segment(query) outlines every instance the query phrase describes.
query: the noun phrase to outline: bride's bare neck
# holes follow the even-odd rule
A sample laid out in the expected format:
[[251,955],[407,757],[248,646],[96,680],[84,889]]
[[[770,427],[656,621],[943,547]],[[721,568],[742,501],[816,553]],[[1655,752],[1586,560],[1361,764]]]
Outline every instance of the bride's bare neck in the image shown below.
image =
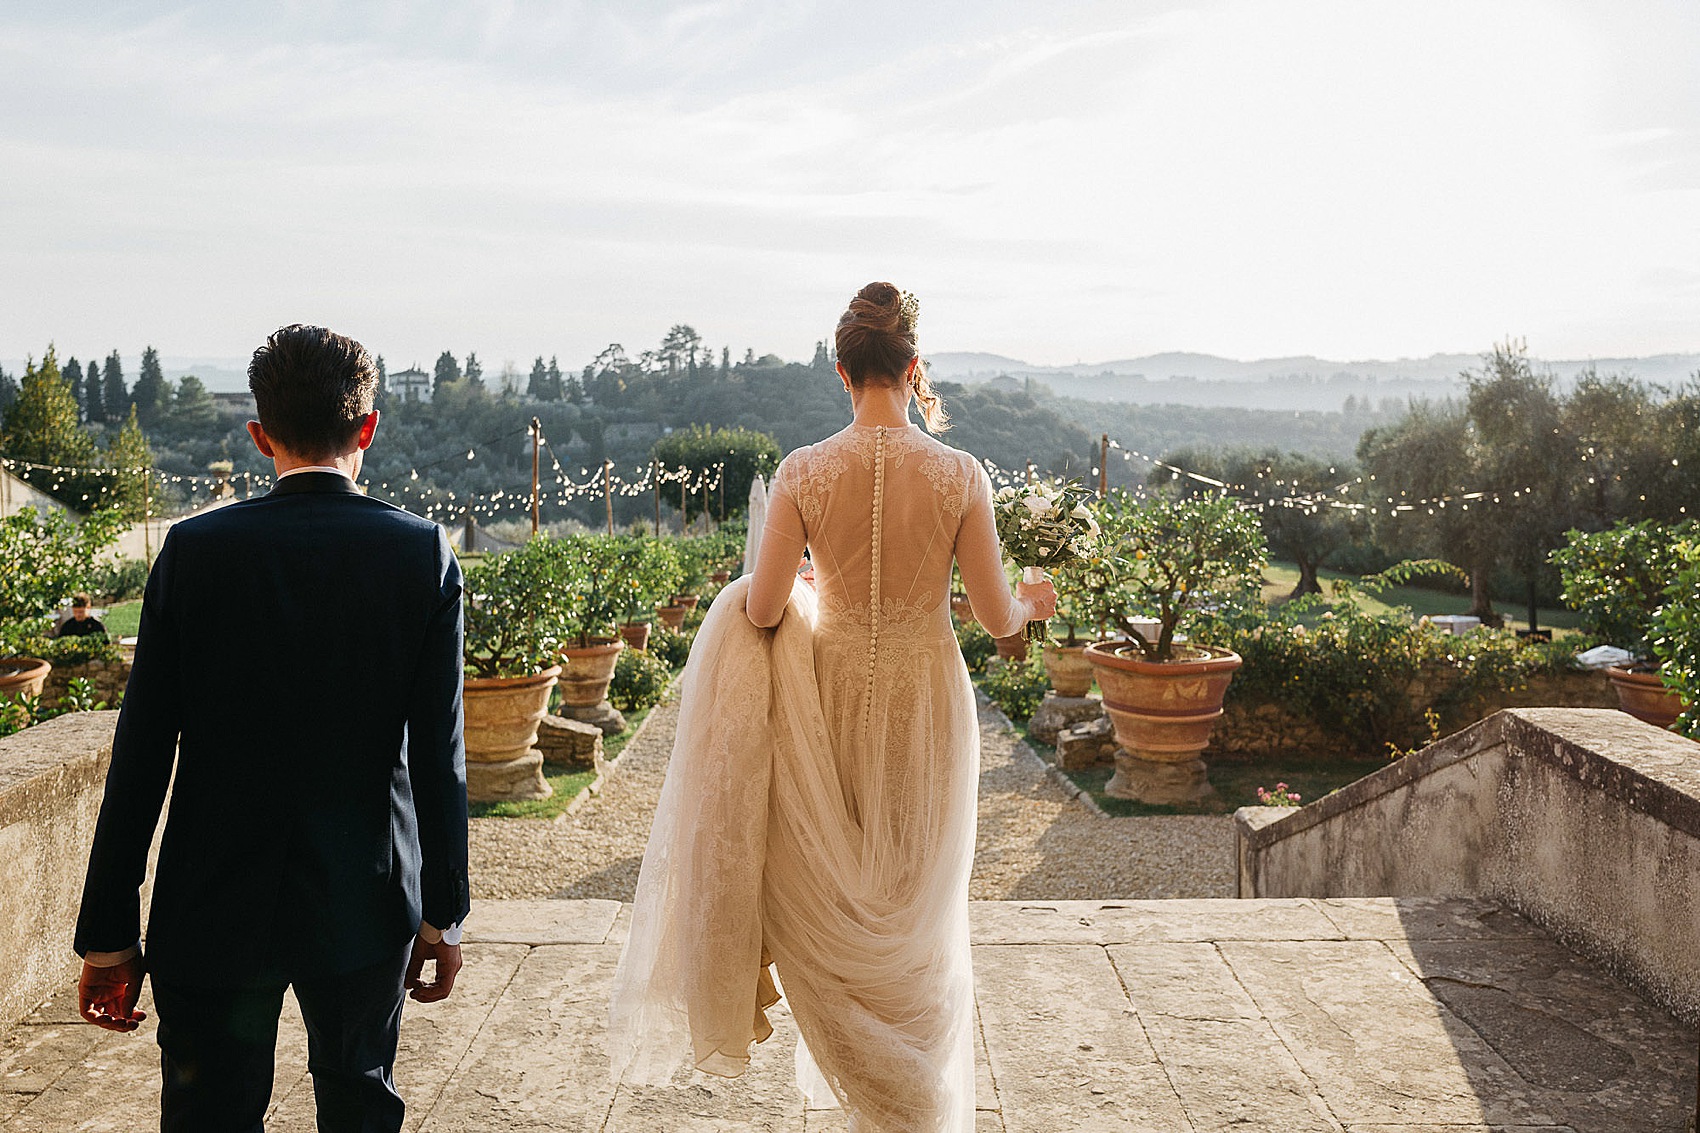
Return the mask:
[[871,383],[852,389],[853,424],[863,426],[906,427],[911,424],[908,411],[912,392],[907,385],[899,386],[875,385]]

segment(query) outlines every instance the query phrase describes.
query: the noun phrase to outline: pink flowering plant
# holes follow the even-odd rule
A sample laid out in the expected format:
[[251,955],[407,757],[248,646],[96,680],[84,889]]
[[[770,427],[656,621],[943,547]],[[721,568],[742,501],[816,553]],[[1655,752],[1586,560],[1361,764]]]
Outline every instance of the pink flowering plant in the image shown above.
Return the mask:
[[1262,805],[1276,807],[1297,807],[1301,805],[1301,796],[1297,791],[1292,791],[1285,782],[1278,782],[1273,790],[1261,786],[1257,788],[1257,795]]
[[[1046,570],[1066,571],[1092,555],[1101,532],[1089,504],[1092,496],[1075,480],[1065,480],[1038,480],[1023,486],[1007,486],[994,493],[993,506],[997,530],[1005,555],[1023,570],[1024,580],[1030,583],[1041,581]],[[1029,622],[1025,632],[1029,642],[1047,639],[1047,622]]]

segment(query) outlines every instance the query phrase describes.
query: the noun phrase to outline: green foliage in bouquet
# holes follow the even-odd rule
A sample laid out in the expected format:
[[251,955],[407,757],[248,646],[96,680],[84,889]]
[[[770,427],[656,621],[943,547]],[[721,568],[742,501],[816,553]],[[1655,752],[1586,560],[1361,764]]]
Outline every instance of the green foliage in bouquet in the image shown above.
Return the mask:
[[[1100,580],[1086,609],[1136,642],[1147,660],[1166,661],[1174,658],[1174,637],[1183,620],[1203,606],[1235,601],[1259,588],[1268,554],[1257,515],[1229,496],[1216,493],[1178,498],[1159,494],[1141,500],[1120,489],[1113,489],[1098,507],[1107,553],[1101,562],[1088,558],[1082,569],[1085,574]],[[1156,642],[1150,642],[1133,630],[1132,617],[1155,616],[1160,623]]]
[[[1096,549],[1101,532],[1090,506],[1092,496],[1075,480],[1037,480],[1020,487],[1007,486],[994,493],[993,510],[999,537],[1005,556],[1027,573],[1044,570],[1066,573],[1076,569]],[[1029,641],[1043,641],[1048,637],[1047,622],[1028,623],[1025,635]]]
[[488,557],[467,570],[464,609],[465,633],[464,652],[466,675],[481,678],[526,676],[545,671],[557,663],[557,654],[566,637],[561,594],[566,561],[556,541],[538,536],[516,550]]
[[627,648],[619,654],[609,689],[609,703],[622,712],[632,712],[652,707],[662,700],[672,676],[672,670],[664,659],[652,653]]
[[1573,530],[1566,533],[1567,544],[1553,551],[1550,560],[1558,566],[1563,586],[1562,600],[1579,614],[1584,634],[1628,651],[1644,661],[1653,658],[1654,614],[1665,601],[1667,592],[1685,567],[1679,545],[1700,538],[1700,522],[1691,520],[1672,525],[1655,522],[1620,523],[1607,530],[1589,533]]

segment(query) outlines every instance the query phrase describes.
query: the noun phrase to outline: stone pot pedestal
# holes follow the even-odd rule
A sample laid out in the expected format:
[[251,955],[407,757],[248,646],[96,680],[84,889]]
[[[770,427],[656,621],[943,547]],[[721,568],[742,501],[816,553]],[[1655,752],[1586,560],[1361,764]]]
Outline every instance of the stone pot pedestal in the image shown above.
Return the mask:
[[1222,699],[1242,659],[1232,651],[1192,646],[1172,662],[1149,662],[1127,643],[1101,642],[1088,647],[1087,654],[1095,668],[1107,711],[1122,749],[1115,755],[1116,771],[1104,790],[1110,796],[1155,804],[1188,806],[1208,801],[1214,796],[1201,756],[1216,721],[1222,714]]
[[606,735],[618,734],[626,729],[625,718],[608,702],[607,693],[620,654],[626,646],[622,640],[594,639],[589,646],[563,646],[561,653],[567,667],[561,679],[561,716],[595,725]]
[[543,755],[536,745],[539,724],[546,714],[549,696],[561,673],[559,665],[536,675],[511,678],[467,678],[464,685],[464,734],[468,800],[476,802],[531,800],[548,797],[553,791],[542,775]]
[[605,699],[596,704],[587,706],[577,706],[562,704],[558,710],[558,714],[565,718],[578,721],[598,727],[605,736],[617,735],[627,730],[627,723],[623,715]]
[[1060,733],[1074,725],[1102,718],[1104,714],[1103,704],[1098,698],[1081,696],[1064,696],[1055,691],[1045,693],[1041,704],[1030,719],[1027,726],[1028,734],[1039,742],[1054,746]]
[[1610,683],[1617,695],[1621,710],[1645,722],[1667,729],[1674,723],[1684,707],[1681,697],[1667,688],[1663,683],[1657,671],[1648,672],[1609,666],[1606,671]]
[[1156,804],[1187,806],[1203,804],[1215,798],[1215,791],[1209,781],[1206,764],[1200,759],[1178,762],[1158,762],[1134,756],[1124,748],[1117,751],[1114,758],[1115,771],[1104,788],[1108,796]]

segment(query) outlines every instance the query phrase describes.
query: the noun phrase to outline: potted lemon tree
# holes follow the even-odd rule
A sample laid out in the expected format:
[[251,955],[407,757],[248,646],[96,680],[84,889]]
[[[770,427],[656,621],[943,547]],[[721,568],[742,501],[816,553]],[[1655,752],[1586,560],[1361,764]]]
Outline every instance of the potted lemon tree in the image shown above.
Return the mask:
[[[1266,543],[1256,516],[1227,495],[1155,496],[1141,501],[1118,489],[1111,492],[1098,511],[1111,552],[1101,614],[1123,636],[1096,642],[1086,648],[1120,747],[1107,794],[1151,803],[1185,805],[1206,801],[1213,794],[1201,754],[1222,711],[1223,696],[1242,659],[1234,651],[1181,640],[1179,633],[1192,613],[1230,593],[1258,587],[1266,560]],[[1154,617],[1156,625],[1142,624],[1141,614]]]
[[680,570],[677,555],[669,541],[643,536],[633,536],[625,539],[621,546],[621,567],[614,584],[621,608],[620,636],[631,649],[646,650],[654,622],[646,620],[658,600],[671,594],[680,581]]
[[464,732],[469,800],[477,802],[546,798],[552,791],[542,773],[543,756],[536,744],[539,723],[547,713],[550,695],[562,671],[558,656],[565,632],[559,595],[559,558],[548,539],[536,538],[519,549],[492,556],[467,570],[465,612]]
[[557,575],[557,600],[563,608],[565,635],[560,651],[566,667],[561,679],[561,714],[596,725],[609,735],[625,731],[624,718],[608,703],[608,690],[620,654],[626,646],[615,630],[625,604],[620,585],[626,561],[626,542],[619,536],[579,534],[554,541],[559,564]]
[[1605,668],[1623,711],[1659,727],[1671,727],[1685,707],[1683,698],[1667,686],[1654,643],[1657,613],[1667,603],[1669,590],[1687,565],[1681,548],[1700,537],[1700,521],[1673,524],[1644,521],[1637,523],[1622,522],[1600,532],[1568,531],[1566,545],[1552,552],[1551,559],[1559,567],[1565,603],[1578,612],[1583,633],[1601,643],[1612,645],[1630,654],[1628,661]]

